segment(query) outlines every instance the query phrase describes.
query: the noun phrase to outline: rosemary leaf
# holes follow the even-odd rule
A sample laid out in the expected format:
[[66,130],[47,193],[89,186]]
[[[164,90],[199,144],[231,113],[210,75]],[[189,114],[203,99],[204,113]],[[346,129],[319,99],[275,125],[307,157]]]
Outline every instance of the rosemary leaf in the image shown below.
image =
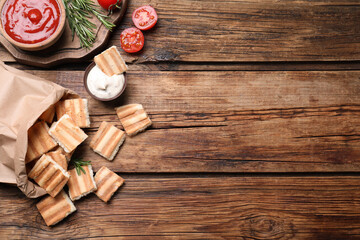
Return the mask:
[[86,174],[85,170],[81,167],[84,166],[91,165],[91,161],[82,161],[82,159],[73,159],[71,160],[75,168],[78,175],[80,176],[82,171],[85,175]]
[[[78,168],[85,174],[87,173],[85,171],[81,166],[80,164]],[[80,175],[79,173],[78,175]]]
[[90,0],[75,0],[78,1],[84,1],[83,3],[87,2],[88,3],[83,5],[84,9],[85,9],[89,12],[90,12],[95,15],[98,19],[105,27],[111,31],[116,25],[106,20],[109,16],[103,14],[97,10],[95,4]]
[[80,177],[81,173],[80,170],[78,169],[80,168],[75,168],[77,173],[77,175],[79,175]]

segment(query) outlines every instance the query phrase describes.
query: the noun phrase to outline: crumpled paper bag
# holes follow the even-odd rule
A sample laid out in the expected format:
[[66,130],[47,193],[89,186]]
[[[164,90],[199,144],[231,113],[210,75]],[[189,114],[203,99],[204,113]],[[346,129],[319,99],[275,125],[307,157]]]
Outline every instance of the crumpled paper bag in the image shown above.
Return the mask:
[[25,159],[28,144],[27,133],[28,129],[33,125],[39,116],[53,104],[57,102],[66,95],[75,95],[75,93],[54,83],[16,69],[6,65],[0,61],[0,182],[12,184],[16,184],[21,191],[28,197],[35,198],[46,194],[45,190],[28,180],[26,172]]

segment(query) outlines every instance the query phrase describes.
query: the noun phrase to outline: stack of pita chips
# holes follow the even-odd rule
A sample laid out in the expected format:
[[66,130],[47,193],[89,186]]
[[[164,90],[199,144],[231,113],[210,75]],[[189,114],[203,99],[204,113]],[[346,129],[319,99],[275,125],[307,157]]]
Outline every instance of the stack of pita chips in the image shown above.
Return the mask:
[[[50,195],[37,204],[37,206],[47,225],[53,225],[60,221],[68,215],[75,211],[76,209],[71,200],[63,190],[64,186],[69,182],[72,176],[72,172],[68,170],[68,163],[74,150],[88,137],[81,128],[90,127],[90,123],[88,109],[88,103],[86,99],[67,99],[51,106],[40,116],[38,121],[28,130],[28,147],[25,161],[27,166],[28,177],[36,182],[41,187]],[[54,122],[55,112],[58,120]],[[50,129],[48,124],[51,124]]]
[[49,128],[45,121],[40,121],[33,125],[28,131],[28,146],[27,151],[26,158],[25,162],[28,163],[37,159],[43,154],[51,150],[57,146],[57,144],[51,137],[48,132]]
[[50,196],[55,197],[63,188],[69,179],[70,177],[69,173],[65,170],[58,164],[48,155],[44,154],[35,165],[29,173],[27,177],[34,179],[37,184],[41,187],[45,189]]
[[[29,178],[34,180],[40,187],[44,188],[49,195],[41,200],[36,206],[48,226],[56,224],[77,209],[72,202],[94,192],[103,202],[108,202],[116,191],[123,185],[124,179],[106,167],[101,167],[95,176],[91,165],[82,166],[81,171],[77,169],[68,170],[68,163],[74,151],[88,136],[82,129],[90,127],[90,122],[87,99],[65,99],[52,106],[41,115],[38,121],[28,130],[28,150],[26,156],[26,160]],[[152,124],[150,119],[141,104],[131,104],[114,109],[125,131],[124,132],[108,122],[102,122],[97,132],[91,141],[90,146],[95,152],[110,161],[114,159],[120,147],[124,142],[126,135],[133,136],[143,131]],[[95,62],[106,75],[120,74],[128,69],[115,46],[94,57]],[[69,190],[68,196],[63,189],[66,184]],[[56,113],[57,122],[53,122]]]

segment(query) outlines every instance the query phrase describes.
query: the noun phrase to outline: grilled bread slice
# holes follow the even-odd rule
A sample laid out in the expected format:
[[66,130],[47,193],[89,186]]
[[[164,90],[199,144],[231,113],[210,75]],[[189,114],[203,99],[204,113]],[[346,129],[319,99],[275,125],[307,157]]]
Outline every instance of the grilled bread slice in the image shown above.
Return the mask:
[[84,128],[90,127],[90,121],[88,107],[88,101],[89,100],[85,99],[75,98],[77,99],[68,99],[60,101],[56,103],[55,108],[58,121],[63,115],[68,114],[79,127]]
[[49,128],[47,124],[43,121],[40,121],[33,125],[28,131],[28,144],[25,162],[28,163],[38,158],[43,154],[51,150],[57,146],[57,144],[51,137],[48,132]]
[[70,116],[75,123],[75,124],[81,128],[86,128],[90,127],[90,121],[88,109],[88,100],[86,99],[68,99],[64,101],[65,109],[66,113]]
[[53,123],[49,131],[50,136],[63,148],[65,152],[70,153],[88,137],[84,132],[84,131],[77,126],[68,114],[64,114],[57,122]]
[[62,153],[65,157],[67,161],[67,163],[70,161],[72,156],[75,151],[74,149],[73,151],[69,153],[65,152],[63,148],[59,146],[57,147],[52,151],[57,151],[61,152],[61,155]]
[[48,155],[44,154],[36,163],[35,165],[29,173],[27,177],[34,179],[37,184],[41,187],[46,190],[46,191],[50,196],[55,197],[63,188],[69,179],[70,177],[69,173],[66,171],[59,165]]
[[63,99],[62,101],[58,101],[55,105],[55,110],[57,118],[58,121],[64,114],[66,114],[65,102]]
[[48,123],[52,123],[53,119],[54,119],[55,111],[55,105],[51,105],[46,111],[42,113],[42,114],[39,118],[39,119],[44,121]]
[[129,136],[133,136],[142,131],[143,131],[153,123],[151,121],[141,104],[129,104],[115,109],[122,125]]
[[108,169],[108,168],[104,166],[100,168],[100,170],[96,173],[95,177],[95,181],[97,186],[97,190],[95,193],[97,196],[105,202],[108,202],[112,196],[124,182],[124,179],[119,176],[115,173]]
[[63,154],[63,150],[61,148],[57,148],[56,150],[46,153],[46,155],[50,156],[53,160],[65,170],[69,169],[68,168],[68,162],[65,155]]
[[37,202],[36,206],[48,227],[49,226],[54,225],[62,220],[75,211],[76,211],[76,208],[72,202],[64,191],[62,191],[55,197],[48,196],[44,198],[38,203]]
[[69,194],[70,198],[72,201],[77,200],[84,196],[88,195],[88,194],[97,190],[96,184],[94,180],[92,166],[90,165],[86,165],[88,166],[83,166],[83,168],[85,172],[85,175],[81,170],[80,175],[77,174],[76,169],[73,169],[69,171],[70,175],[70,178],[67,184],[69,188]]
[[100,54],[94,57],[94,60],[97,66],[107,75],[111,77],[112,76],[116,74],[121,74],[126,71],[127,71],[128,68],[117,49],[116,46],[111,47]]
[[107,122],[103,121],[94,137],[90,143],[90,147],[97,153],[105,158],[110,161],[112,161],[117,153],[120,147],[123,143],[125,139],[125,132],[117,128],[111,124]]

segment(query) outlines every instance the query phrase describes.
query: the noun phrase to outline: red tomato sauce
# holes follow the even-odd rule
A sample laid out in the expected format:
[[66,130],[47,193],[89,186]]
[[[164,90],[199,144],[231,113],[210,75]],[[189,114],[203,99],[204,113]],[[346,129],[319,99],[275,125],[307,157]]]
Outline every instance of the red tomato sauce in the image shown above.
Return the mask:
[[5,3],[1,13],[1,17],[3,28],[10,37],[16,41],[21,43],[30,44],[41,42],[47,39],[55,32],[59,25],[60,21],[60,8],[58,2],[55,0],[9,0]]

